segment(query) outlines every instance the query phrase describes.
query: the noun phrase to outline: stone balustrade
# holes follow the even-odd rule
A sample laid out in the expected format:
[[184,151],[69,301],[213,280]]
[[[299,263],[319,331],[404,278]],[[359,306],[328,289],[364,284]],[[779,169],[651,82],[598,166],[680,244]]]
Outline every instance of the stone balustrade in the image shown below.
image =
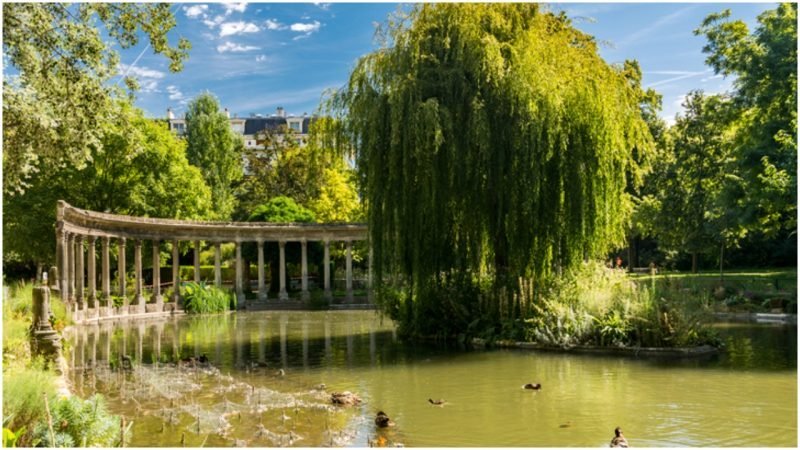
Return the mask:
[[[200,242],[204,241],[214,246],[214,285],[221,286],[221,243],[234,243],[236,255],[234,289],[240,305],[244,305],[244,270],[241,251],[243,243],[252,242],[258,245],[258,301],[268,301],[264,269],[264,242],[277,242],[279,247],[279,288],[278,301],[288,300],[286,273],[285,248],[287,242],[299,242],[301,246],[301,299],[306,301],[309,297],[307,243],[316,241],[324,243],[324,297],[331,299],[330,242],[346,242],[346,293],[348,301],[353,299],[352,242],[367,239],[367,227],[363,224],[279,224],[259,222],[217,222],[146,218],[104,213],[76,208],[60,200],[57,206],[57,281],[62,297],[70,306],[70,310],[76,322],[139,314],[169,314],[180,310],[180,298],[181,294],[178,245],[182,241],[193,242],[194,281],[200,280]],[[161,242],[172,242],[172,279],[173,295],[166,299],[162,296],[160,277],[162,264],[159,251]],[[152,243],[153,290],[150,303],[146,302],[143,289],[142,247],[144,240]],[[128,241],[132,241],[134,249],[135,303],[130,305],[127,298],[125,250]],[[122,306],[114,307],[111,289],[111,268],[110,249],[113,240],[117,245],[118,294],[123,300]],[[96,242],[100,240],[100,293],[97,292]]]

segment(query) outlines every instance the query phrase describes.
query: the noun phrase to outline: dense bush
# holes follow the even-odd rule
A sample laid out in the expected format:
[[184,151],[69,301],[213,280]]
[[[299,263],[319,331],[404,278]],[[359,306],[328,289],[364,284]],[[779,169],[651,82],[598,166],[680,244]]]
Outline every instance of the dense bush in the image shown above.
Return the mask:
[[51,404],[53,435],[51,436],[47,419],[38,423],[34,429],[34,442],[41,446],[48,447],[117,447],[120,443],[120,418],[109,413],[106,408],[103,399],[99,394],[89,399],[83,400],[77,397],[62,398]]
[[223,312],[232,309],[236,309],[236,296],[229,291],[208,285],[204,282],[197,283],[189,282],[184,285],[182,298],[183,302],[183,307],[186,312],[192,314],[202,314]]

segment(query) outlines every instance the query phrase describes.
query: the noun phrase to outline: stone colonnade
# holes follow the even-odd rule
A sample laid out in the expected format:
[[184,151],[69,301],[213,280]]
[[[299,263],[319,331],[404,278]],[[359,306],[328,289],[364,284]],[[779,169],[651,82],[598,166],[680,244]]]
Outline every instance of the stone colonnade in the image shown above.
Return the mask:
[[[353,300],[352,241],[365,240],[368,234],[364,224],[280,224],[240,222],[208,222],[145,218],[102,213],[75,208],[59,200],[57,214],[57,243],[58,283],[62,296],[71,306],[71,311],[77,321],[132,314],[172,312],[179,309],[180,301],[179,242],[187,241],[193,242],[194,260],[194,281],[200,281],[200,240],[213,243],[215,253],[214,284],[221,287],[221,244],[230,242],[235,244],[236,255],[234,289],[240,305],[244,304],[244,270],[241,249],[244,242],[256,242],[258,250],[258,300],[267,301],[264,264],[264,242],[277,242],[279,246],[279,300],[288,300],[285,260],[285,247],[287,242],[301,242],[301,299],[309,299],[307,256],[307,244],[311,241],[324,242],[324,296],[328,299],[332,298],[330,264],[330,243],[340,241],[346,242],[346,287],[348,300]],[[162,265],[159,248],[162,242],[172,242],[172,278],[173,296],[165,301],[161,291],[160,270]],[[142,246],[148,240],[152,246],[153,286],[150,303],[146,302],[143,289]],[[135,295],[133,304],[128,304],[125,250],[128,239],[133,241],[134,253]],[[119,278],[116,292],[111,292],[111,268],[110,247],[114,244],[118,245],[117,266]],[[96,252],[100,240],[100,292],[96,285]],[[122,298],[121,305],[114,307],[112,294]]]

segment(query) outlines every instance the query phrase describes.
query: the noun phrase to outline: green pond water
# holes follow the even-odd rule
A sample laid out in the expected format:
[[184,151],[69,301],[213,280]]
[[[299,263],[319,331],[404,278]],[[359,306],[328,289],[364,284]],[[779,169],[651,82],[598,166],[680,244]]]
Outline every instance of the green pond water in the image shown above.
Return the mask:
[[[451,446],[607,447],[616,426],[621,426],[631,446],[797,447],[797,327],[749,324],[718,324],[727,352],[702,359],[674,360],[548,353],[514,350],[470,350],[404,343],[396,338],[392,323],[373,312],[252,312],[75,327],[67,333],[72,390],[83,397],[102,392],[111,410],[133,422],[130,446],[361,446]],[[355,392],[363,402],[356,407],[340,407],[330,404],[331,392]],[[374,416],[381,409],[397,424],[394,428],[376,429]],[[179,360],[206,354],[210,364],[176,364]],[[133,370],[119,370],[119,355],[130,355]],[[524,383],[542,383],[541,391],[522,390]],[[444,406],[430,405],[428,398],[447,400]]]

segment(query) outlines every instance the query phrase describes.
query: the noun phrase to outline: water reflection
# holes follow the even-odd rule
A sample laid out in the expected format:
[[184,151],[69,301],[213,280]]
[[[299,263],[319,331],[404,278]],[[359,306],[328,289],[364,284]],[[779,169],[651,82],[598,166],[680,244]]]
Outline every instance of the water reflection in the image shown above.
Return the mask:
[[[228,446],[237,444],[252,446],[365,446],[372,441],[401,442],[409,446],[605,446],[615,426],[622,425],[632,446],[795,446],[797,442],[796,371],[796,328],[748,325],[721,326],[719,331],[729,351],[706,360],[661,360],[537,353],[521,351],[469,351],[398,342],[394,327],[371,312],[265,312],[177,318],[86,326],[70,330],[72,378],[75,390],[84,397],[98,391],[106,395],[112,410],[134,421],[134,446]],[[365,402],[358,408],[343,409],[330,406],[330,391],[356,391]],[[399,426],[389,431],[376,431],[373,421],[376,410],[384,410]],[[120,370],[117,361],[128,354],[135,362],[133,371]],[[533,381],[544,384],[540,392],[523,391],[520,386]],[[445,407],[430,406],[427,398],[446,398]],[[209,366],[190,362],[202,355],[209,357]],[[328,390],[317,389],[324,382]]]

